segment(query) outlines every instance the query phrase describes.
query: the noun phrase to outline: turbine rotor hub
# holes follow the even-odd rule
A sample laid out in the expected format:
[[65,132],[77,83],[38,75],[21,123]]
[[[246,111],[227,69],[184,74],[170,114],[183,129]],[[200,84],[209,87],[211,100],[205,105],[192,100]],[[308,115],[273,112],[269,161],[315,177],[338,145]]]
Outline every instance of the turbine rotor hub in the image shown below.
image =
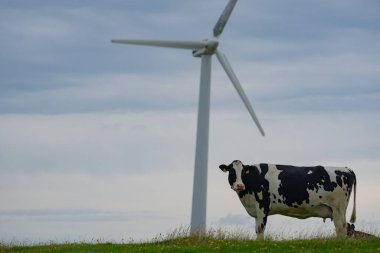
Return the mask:
[[207,43],[206,44],[204,47],[197,49],[193,50],[193,56],[196,57],[200,57],[203,55],[211,55],[215,54],[215,52],[217,48],[219,43],[218,40],[214,39],[210,40],[206,39],[203,41]]

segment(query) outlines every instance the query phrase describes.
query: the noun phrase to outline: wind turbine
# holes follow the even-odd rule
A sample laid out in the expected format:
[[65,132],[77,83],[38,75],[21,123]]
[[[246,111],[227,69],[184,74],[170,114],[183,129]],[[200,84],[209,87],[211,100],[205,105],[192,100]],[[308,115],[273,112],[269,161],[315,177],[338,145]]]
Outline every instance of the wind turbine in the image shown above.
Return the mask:
[[264,131],[239,81],[226,57],[221,51],[217,49],[219,44],[218,40],[223,31],[226,24],[238,0],[230,0],[221,15],[213,29],[213,38],[200,41],[144,40],[118,39],[113,39],[111,43],[129,44],[172,48],[185,49],[191,49],[194,57],[201,57],[200,89],[199,94],[198,115],[196,144],[196,148],[194,174],[191,221],[191,233],[205,233],[206,229],[206,210],[207,188],[207,175],[208,153],[209,129],[210,95],[211,73],[211,59],[214,53],[227,74],[259,130],[263,137],[265,135]]

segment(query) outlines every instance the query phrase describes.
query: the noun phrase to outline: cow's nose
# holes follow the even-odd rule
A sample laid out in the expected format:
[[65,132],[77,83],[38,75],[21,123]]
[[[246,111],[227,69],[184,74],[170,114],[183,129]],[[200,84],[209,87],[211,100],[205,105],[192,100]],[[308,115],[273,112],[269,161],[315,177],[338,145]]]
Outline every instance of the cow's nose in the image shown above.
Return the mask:
[[236,184],[235,190],[240,190],[238,191],[242,190],[245,190],[245,185],[243,184]]

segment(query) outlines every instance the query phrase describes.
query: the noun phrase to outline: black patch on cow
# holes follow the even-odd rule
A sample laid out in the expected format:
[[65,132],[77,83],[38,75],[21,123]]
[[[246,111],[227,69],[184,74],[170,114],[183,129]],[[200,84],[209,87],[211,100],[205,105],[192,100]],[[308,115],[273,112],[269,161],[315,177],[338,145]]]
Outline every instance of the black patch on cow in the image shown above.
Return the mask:
[[[342,178],[341,177],[337,175],[336,177],[336,181],[339,186],[342,187],[343,183],[342,185]],[[336,171],[335,173],[337,174]]]
[[[241,198],[248,194],[254,194],[256,200],[259,205],[259,208],[263,210],[265,215],[269,215],[269,209],[271,198],[270,200],[269,185],[269,181],[265,179],[265,175],[267,174],[268,170],[268,164],[260,164],[260,169],[255,166],[243,166],[242,176],[242,180],[245,185],[245,190],[238,193],[240,198]],[[258,193],[261,193],[262,197],[259,196]],[[245,171],[249,170],[248,175]]]
[[348,171],[341,171],[337,170],[335,171],[337,183],[341,183],[343,185],[341,186],[345,191],[345,196],[346,196],[348,200],[350,196],[354,185],[356,184],[356,176],[354,172],[352,170],[348,169]]
[[233,183],[236,182],[237,179],[236,172],[234,169],[230,169],[232,170],[229,170],[228,180],[231,187],[232,187]]
[[278,178],[280,180],[279,193],[283,198],[285,204],[292,207],[295,203],[299,205],[309,200],[309,195],[307,190],[317,192],[321,189],[332,192],[337,187],[337,183],[331,181],[330,177],[326,170],[322,166],[310,167],[299,167],[283,165],[277,165],[277,168],[280,172]]
[[267,220],[268,216],[266,216],[263,218],[264,226],[267,224]]
[[348,172],[344,171],[335,170],[337,184],[341,187],[346,186],[346,196],[348,196],[347,192],[348,193],[351,193],[352,188],[354,184],[356,181],[356,177],[353,171],[349,170]]

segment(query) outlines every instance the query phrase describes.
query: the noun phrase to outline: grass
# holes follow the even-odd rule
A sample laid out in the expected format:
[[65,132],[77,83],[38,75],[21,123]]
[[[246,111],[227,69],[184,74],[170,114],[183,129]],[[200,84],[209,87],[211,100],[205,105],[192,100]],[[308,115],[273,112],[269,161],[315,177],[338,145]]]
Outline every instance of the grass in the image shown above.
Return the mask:
[[190,235],[184,230],[176,230],[164,237],[161,236],[149,242],[141,243],[115,244],[117,243],[78,243],[56,244],[28,246],[12,246],[0,245],[0,253],[6,252],[33,253],[46,253],[50,252],[67,253],[108,253],[137,252],[230,252],[311,252],[380,252],[380,238],[354,239],[319,238],[307,239],[299,239],[278,241],[274,240],[256,241],[252,240],[243,234],[241,235],[235,235],[217,230],[209,232],[204,236]]

